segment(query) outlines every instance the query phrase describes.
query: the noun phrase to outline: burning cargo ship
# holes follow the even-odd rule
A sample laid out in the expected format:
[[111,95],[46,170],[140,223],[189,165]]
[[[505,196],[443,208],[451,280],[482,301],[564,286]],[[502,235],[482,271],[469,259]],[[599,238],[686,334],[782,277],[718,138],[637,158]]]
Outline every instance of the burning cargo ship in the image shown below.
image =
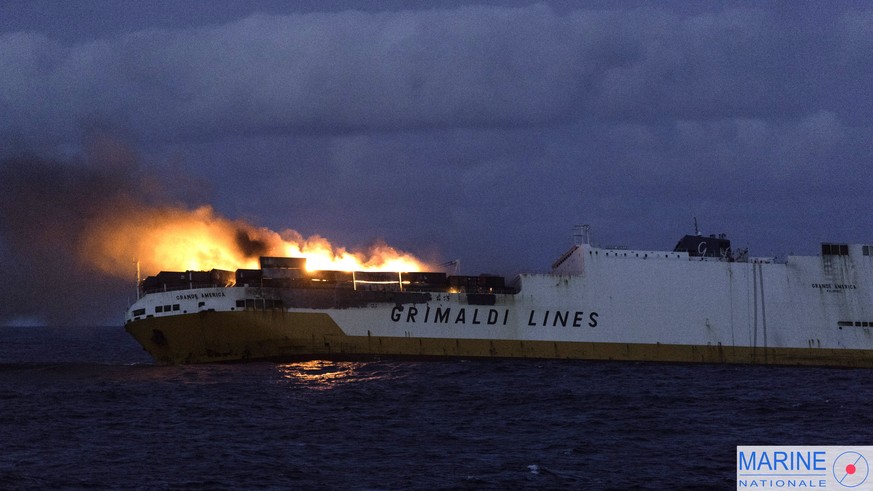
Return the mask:
[[671,252],[595,247],[584,235],[543,274],[521,274],[510,282],[496,275],[463,276],[437,272],[308,271],[305,258],[260,257],[260,269],[162,272],[141,282],[141,297],[127,310],[125,328],[161,365],[268,359],[379,357],[504,357],[873,367],[873,245],[823,244],[820,256],[789,256],[782,262],[731,251],[730,241],[723,236],[686,235]]

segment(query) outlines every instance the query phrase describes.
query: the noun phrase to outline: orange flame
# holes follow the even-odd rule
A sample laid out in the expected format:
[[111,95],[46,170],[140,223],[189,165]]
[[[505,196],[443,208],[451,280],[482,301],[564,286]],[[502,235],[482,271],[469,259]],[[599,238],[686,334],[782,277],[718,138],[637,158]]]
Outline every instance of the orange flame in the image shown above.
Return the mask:
[[412,255],[395,249],[383,243],[362,252],[352,252],[342,247],[335,247],[319,235],[305,239],[297,232],[289,230],[280,233],[264,228],[257,228],[245,222],[229,220],[217,215],[208,205],[193,210],[169,207],[157,208],[139,208],[116,214],[90,227],[80,248],[80,255],[87,263],[108,274],[124,277],[130,276],[133,261],[139,261],[143,274],[154,274],[158,271],[257,269],[259,256],[306,257],[308,270],[377,271],[394,271],[409,272],[429,269],[428,265]]

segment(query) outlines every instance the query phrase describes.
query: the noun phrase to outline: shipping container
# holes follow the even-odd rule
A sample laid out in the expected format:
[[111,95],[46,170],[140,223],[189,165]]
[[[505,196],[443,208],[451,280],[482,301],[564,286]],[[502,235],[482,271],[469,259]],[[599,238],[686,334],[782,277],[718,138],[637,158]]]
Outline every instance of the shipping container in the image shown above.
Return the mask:
[[502,276],[486,275],[480,275],[478,276],[449,276],[448,281],[449,287],[460,291],[473,292],[490,292],[505,289],[505,280]]
[[404,283],[408,282],[412,284],[444,285],[447,284],[447,274],[440,272],[406,272],[401,274]]
[[337,283],[351,282],[353,279],[353,273],[345,271],[323,270],[308,272],[306,276],[313,282],[320,282],[336,284]]
[[265,256],[261,256],[259,259],[261,269],[275,268],[290,269],[305,269],[306,265],[306,258],[277,257]]
[[278,268],[263,268],[262,270],[263,278],[268,279],[286,278],[291,279],[295,279],[303,277],[306,271],[300,269]]
[[397,272],[355,272],[354,275],[355,281],[360,282],[369,282],[388,283],[392,282],[397,283],[401,280]]
[[411,291],[443,291],[447,289],[448,285],[447,274],[440,272],[411,272],[409,273],[402,273],[403,289]]
[[243,269],[238,269],[235,274],[235,281],[237,286],[261,286],[263,275],[261,270]]

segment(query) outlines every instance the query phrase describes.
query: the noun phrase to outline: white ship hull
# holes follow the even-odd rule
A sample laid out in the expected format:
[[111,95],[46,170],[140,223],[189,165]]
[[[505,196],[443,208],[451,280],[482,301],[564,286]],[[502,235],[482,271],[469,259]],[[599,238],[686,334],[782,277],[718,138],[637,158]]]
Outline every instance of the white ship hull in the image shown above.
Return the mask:
[[514,280],[517,293],[495,294],[438,292],[372,292],[234,287],[161,292],[146,295],[128,310],[127,328],[161,364],[283,357],[363,356],[481,356],[641,360],[650,361],[804,364],[844,366],[873,366],[873,260],[869,246],[848,246],[843,254],[802,257],[790,256],[785,263],[754,259],[742,261],[690,256],[687,252],[632,251],[603,249],[583,244],[574,248],[555,265],[551,274],[524,274]]

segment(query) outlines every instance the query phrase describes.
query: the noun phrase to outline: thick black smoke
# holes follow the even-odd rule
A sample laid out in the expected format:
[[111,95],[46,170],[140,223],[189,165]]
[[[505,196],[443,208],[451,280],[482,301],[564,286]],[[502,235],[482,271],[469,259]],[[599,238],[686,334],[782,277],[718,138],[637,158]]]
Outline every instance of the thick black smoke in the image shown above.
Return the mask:
[[98,157],[86,162],[68,162],[52,161],[30,156],[23,156],[0,161],[0,180],[4,189],[0,194],[0,253],[5,266],[0,285],[0,324],[15,322],[41,322],[57,325],[121,322],[126,299],[122,292],[128,291],[131,298],[135,293],[135,270],[132,266],[131,280],[127,282],[95,272],[80,260],[78,246],[88,225],[109,211],[116,212],[131,206],[135,199],[131,194],[131,189],[137,189],[132,181],[133,162],[125,159],[108,161]]
[[248,257],[256,257],[266,255],[269,249],[268,245],[265,241],[257,239],[253,239],[247,230],[239,229],[236,234],[235,237],[236,244],[241,252]]
[[84,249],[86,232],[111,216],[121,216],[171,199],[156,180],[141,171],[133,154],[127,146],[99,131],[90,131],[82,157],[68,160],[50,159],[29,155],[7,157],[0,162],[0,259],[5,267],[0,282],[0,325],[19,322],[36,322],[54,325],[114,324],[123,322],[123,312],[136,293],[136,265],[131,261],[129,279],[106,275],[81,258],[90,252]]

